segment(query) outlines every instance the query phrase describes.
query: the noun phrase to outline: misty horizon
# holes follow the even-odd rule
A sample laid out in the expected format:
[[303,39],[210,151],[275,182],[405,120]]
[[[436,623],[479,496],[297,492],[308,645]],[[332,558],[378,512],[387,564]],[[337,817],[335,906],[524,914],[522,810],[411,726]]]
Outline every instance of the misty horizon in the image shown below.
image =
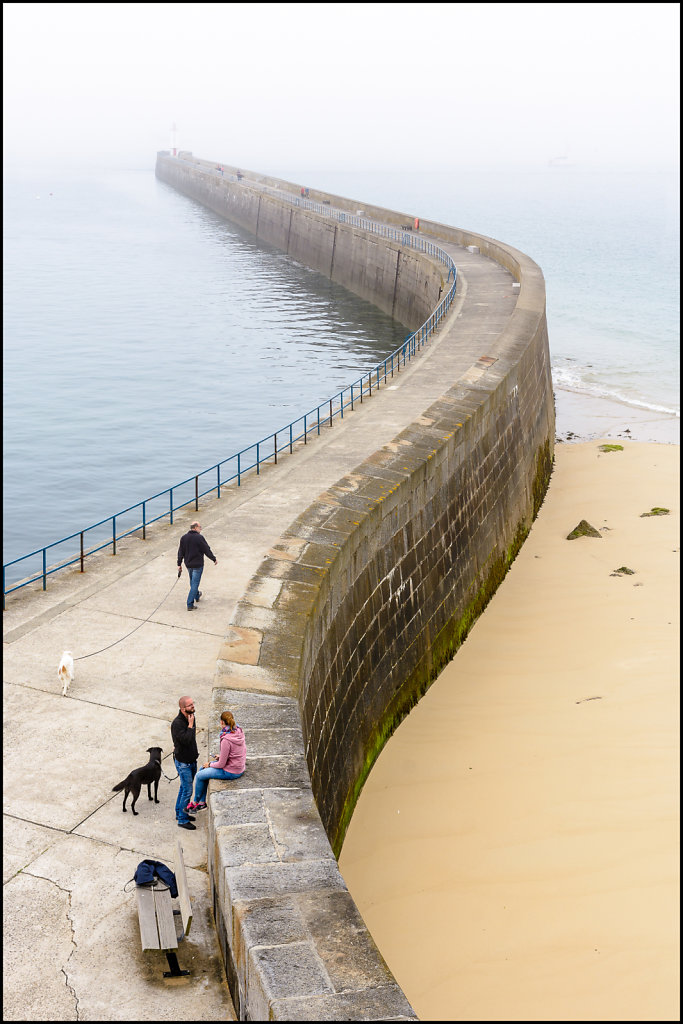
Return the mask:
[[466,168],[507,167],[544,168],[554,161],[580,167],[676,167],[679,159],[679,5],[675,4],[475,4],[401,4],[388,15],[386,5],[217,4],[32,4],[4,3],[4,135],[6,168],[100,166],[152,168],[157,151],[170,149],[173,124],[179,150],[282,176],[300,169],[433,171]]

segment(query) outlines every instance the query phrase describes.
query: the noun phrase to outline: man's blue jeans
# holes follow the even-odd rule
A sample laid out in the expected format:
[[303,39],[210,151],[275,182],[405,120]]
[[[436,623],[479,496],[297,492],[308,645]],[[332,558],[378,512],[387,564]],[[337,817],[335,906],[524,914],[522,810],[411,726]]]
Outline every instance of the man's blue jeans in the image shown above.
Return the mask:
[[188,571],[190,579],[190,589],[187,600],[187,604],[188,608],[192,606],[197,599],[201,577],[203,572],[203,567],[199,568],[188,568]]
[[197,762],[189,763],[180,762],[174,758],[175,765],[180,781],[180,785],[175,810],[176,818],[179,824],[183,824],[189,821],[189,818],[186,809],[187,804],[191,801],[194,778],[197,771]]

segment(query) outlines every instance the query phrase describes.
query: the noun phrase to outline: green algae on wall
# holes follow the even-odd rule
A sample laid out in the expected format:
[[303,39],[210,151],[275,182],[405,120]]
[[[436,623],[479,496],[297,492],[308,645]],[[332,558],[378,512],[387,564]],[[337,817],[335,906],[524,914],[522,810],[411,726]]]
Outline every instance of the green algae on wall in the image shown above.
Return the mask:
[[415,706],[459,650],[473,626],[496,592],[521,548],[540,509],[550,482],[554,461],[547,439],[537,452],[536,471],[532,487],[533,501],[533,513],[531,521],[522,518],[515,529],[513,539],[503,554],[498,555],[494,552],[480,584],[472,584],[470,591],[476,588],[476,592],[466,604],[460,614],[456,614],[427,645],[429,654],[410,674],[396,692],[381,721],[374,723],[366,744],[364,760],[359,774],[347,792],[337,826],[329,838],[336,857],[340,855],[346,833],[363,786],[384,746],[403,720]]

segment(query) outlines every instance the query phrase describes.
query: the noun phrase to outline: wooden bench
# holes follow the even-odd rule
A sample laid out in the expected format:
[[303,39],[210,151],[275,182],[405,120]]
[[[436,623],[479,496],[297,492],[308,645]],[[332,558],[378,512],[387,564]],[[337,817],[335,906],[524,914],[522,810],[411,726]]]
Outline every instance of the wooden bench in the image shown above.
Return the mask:
[[[176,840],[174,863],[174,871],[178,892],[179,910],[173,910],[170,890],[156,877],[154,886],[135,886],[142,950],[155,949],[165,951],[170,970],[164,973],[164,977],[177,977],[190,975],[190,970],[180,970],[175,952],[181,940],[189,933],[192,921],[192,911],[182,850],[180,840]],[[176,934],[174,914],[182,917],[183,933],[179,939]]]

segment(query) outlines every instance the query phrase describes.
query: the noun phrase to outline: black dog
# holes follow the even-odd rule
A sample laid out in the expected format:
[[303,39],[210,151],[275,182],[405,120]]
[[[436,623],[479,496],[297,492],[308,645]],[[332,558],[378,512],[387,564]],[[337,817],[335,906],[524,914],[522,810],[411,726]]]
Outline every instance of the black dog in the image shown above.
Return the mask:
[[161,774],[161,760],[162,748],[158,747],[147,748],[150,755],[149,761],[146,765],[134,770],[121,782],[112,788],[113,792],[124,790],[123,807],[123,812],[126,812],[126,802],[128,795],[132,795],[131,809],[134,815],[139,814],[135,810],[135,804],[140,793],[141,787],[146,784],[148,789],[148,799],[152,801],[151,784],[154,783],[154,802],[159,803],[157,796],[158,792],[158,786]]

